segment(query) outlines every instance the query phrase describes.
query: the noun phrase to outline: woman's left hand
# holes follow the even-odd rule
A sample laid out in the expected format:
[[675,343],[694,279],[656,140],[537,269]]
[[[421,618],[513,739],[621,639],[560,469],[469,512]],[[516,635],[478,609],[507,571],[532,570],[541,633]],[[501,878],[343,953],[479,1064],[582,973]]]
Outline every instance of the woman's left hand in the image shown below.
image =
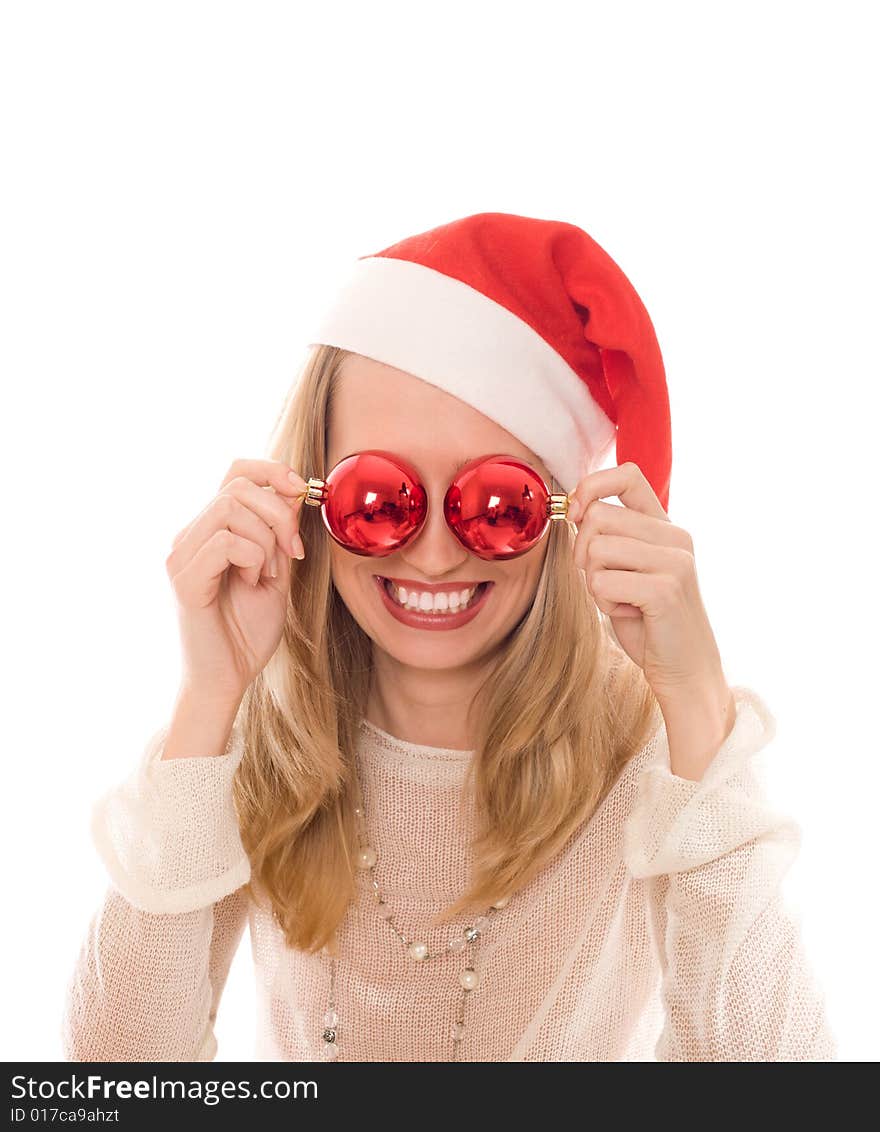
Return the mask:
[[[583,570],[597,606],[610,617],[620,645],[641,669],[661,705],[682,703],[691,693],[705,691],[707,687],[726,688],[720,653],[699,592],[692,539],[686,530],[672,524],[641,469],[633,462],[587,474],[570,494],[568,517],[578,528],[574,549],[575,564]],[[624,506],[602,502],[602,496],[616,495]]]

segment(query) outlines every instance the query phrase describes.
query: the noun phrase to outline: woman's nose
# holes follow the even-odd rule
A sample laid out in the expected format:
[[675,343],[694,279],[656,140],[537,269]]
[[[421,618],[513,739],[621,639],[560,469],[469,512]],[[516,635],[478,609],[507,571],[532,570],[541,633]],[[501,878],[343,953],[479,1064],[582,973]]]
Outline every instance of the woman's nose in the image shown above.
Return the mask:
[[467,552],[456,537],[446,520],[443,507],[445,492],[429,493],[426,515],[421,527],[413,538],[403,549],[402,553],[407,560],[420,567],[423,573],[430,574],[440,573],[466,560]]

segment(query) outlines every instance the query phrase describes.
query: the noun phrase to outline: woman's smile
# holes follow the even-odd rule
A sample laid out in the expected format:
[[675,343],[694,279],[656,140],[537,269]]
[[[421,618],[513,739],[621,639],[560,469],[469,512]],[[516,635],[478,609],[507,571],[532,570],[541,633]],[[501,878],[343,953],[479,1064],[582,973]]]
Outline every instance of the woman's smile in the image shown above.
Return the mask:
[[402,624],[418,629],[445,630],[460,628],[473,620],[486,605],[494,582],[455,582],[427,585],[409,580],[373,575],[381,602],[389,614]]

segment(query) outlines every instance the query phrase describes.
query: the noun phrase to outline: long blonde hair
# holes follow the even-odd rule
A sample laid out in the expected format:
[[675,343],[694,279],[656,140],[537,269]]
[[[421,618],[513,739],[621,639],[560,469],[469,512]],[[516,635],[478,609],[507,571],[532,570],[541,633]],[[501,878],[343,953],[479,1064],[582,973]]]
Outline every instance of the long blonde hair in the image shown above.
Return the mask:
[[[608,618],[597,608],[572,557],[573,526],[555,521],[547,535],[549,543],[533,604],[509,634],[470,706],[477,752],[468,766],[465,789],[474,791],[479,827],[472,843],[473,867],[468,891],[434,918],[438,924],[488,906],[526,884],[589,818],[651,729],[657,702],[641,671],[618,645]],[[237,718],[246,746],[232,786],[243,844],[251,860],[250,896],[269,904],[289,946],[308,951],[335,950],[335,931],[356,891],[353,753],[370,686],[372,642],[355,621],[332,584],[328,540],[317,508],[301,507],[300,528],[308,553],[292,566],[286,619],[279,649],[245,694]],[[286,462],[305,478],[324,475],[326,430],[345,351],[334,347],[314,346],[274,426],[267,456]],[[566,490],[552,480],[552,491]]]

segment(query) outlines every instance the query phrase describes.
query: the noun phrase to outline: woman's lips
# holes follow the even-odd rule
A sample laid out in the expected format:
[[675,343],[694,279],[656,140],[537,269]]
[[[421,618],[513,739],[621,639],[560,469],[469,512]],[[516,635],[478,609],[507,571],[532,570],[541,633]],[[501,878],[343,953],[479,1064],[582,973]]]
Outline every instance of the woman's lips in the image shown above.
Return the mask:
[[[476,617],[485,605],[493,588],[493,582],[484,583],[485,587],[481,592],[477,593],[466,608],[458,612],[430,613],[402,606],[391,597],[385,584],[385,576],[374,576],[383,605],[396,620],[409,627],[434,631],[442,631],[460,628]],[[448,583],[432,588],[422,586],[422,592],[448,592],[469,588],[468,583]],[[418,584],[413,582],[412,589],[418,589]],[[406,589],[406,582],[401,579],[401,583]]]

